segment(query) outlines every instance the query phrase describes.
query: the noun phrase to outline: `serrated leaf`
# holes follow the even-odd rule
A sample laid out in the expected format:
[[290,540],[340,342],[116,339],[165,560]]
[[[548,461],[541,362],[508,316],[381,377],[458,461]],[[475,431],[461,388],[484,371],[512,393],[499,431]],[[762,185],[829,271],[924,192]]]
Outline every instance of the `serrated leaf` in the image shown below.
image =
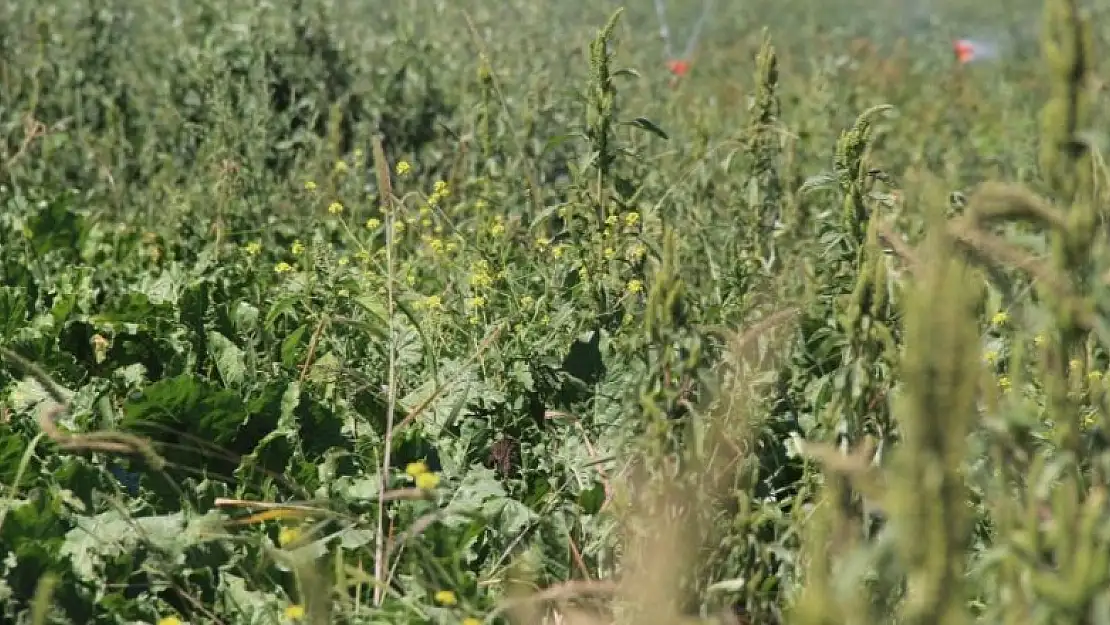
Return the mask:
[[298,356],[298,349],[304,334],[307,330],[307,325],[302,324],[283,339],[280,350],[282,363],[287,367],[291,367],[296,364]]

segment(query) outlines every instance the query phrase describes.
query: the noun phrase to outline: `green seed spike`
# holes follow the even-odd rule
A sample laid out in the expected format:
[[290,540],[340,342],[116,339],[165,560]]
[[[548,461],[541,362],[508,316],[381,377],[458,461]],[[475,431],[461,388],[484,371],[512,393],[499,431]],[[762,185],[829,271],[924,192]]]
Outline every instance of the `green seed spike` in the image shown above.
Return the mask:
[[[907,572],[907,599],[902,607],[902,623],[960,625],[969,622],[961,581],[964,575],[965,550],[970,531],[962,469],[967,449],[967,439],[976,414],[978,335],[975,319],[976,295],[969,270],[951,250],[938,222],[927,240],[927,261],[906,305],[906,345],[902,364],[906,393],[896,410],[903,440],[893,464],[889,493],[889,511],[892,523],[899,527],[897,548]],[[937,300],[946,302],[942,308],[935,305]]]

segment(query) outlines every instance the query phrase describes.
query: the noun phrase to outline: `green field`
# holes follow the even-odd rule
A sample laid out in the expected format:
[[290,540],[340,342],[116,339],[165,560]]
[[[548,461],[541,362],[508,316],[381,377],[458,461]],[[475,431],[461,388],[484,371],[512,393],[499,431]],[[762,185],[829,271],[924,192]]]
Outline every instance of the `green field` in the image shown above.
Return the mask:
[[[1106,1],[716,0],[704,15],[701,0],[671,0],[666,11],[676,56],[696,30],[688,74],[673,77],[653,3],[492,0],[64,1],[11,0],[0,13],[0,624],[352,624],[805,625],[1110,624],[1110,171],[1105,162],[1110,5]],[[959,65],[951,41],[964,36],[997,43],[998,57]]]

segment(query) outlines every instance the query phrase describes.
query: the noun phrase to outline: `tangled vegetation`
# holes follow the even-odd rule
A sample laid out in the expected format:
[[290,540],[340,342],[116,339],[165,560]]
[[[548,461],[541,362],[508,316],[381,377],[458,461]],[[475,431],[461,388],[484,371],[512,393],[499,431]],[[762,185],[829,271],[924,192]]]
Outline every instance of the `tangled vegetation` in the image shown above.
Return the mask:
[[[1005,3],[901,2],[762,0],[706,11],[700,2],[672,6],[671,26],[699,23],[685,59],[661,59],[652,4],[349,0],[45,3],[15,0],[0,8],[0,622],[23,624],[247,624],[714,623],[828,625],[1110,623],[1110,172],[1102,155],[1107,117],[1098,60],[1110,37],[1105,2],[1011,0]],[[1014,43],[990,63],[955,64],[945,37],[959,24],[1008,27]],[[1039,34],[1023,40],[1016,23],[1039,11]]]

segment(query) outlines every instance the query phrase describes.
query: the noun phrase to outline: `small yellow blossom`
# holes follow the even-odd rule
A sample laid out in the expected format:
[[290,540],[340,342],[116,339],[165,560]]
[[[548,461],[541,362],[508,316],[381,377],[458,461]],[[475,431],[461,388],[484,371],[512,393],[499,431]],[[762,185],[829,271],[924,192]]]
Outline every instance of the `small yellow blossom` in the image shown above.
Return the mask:
[[431,472],[428,472],[415,476],[414,480],[417,487],[423,490],[431,490],[437,487],[441,478],[436,474]]
[[643,291],[643,284],[641,280],[637,279],[633,279],[628,282],[626,288],[629,293],[638,293]]
[[1012,386],[1012,382],[1008,376],[1000,376],[998,379],[998,384],[1001,390],[1005,392],[1010,390]]
[[452,606],[457,604],[457,598],[454,592],[449,590],[442,590],[435,593],[434,598],[437,603],[448,606]]
[[158,621],[158,625],[182,625],[182,621],[178,617],[174,616],[168,616],[162,618]]
[[627,227],[633,227],[639,222],[640,218],[640,213],[633,211],[625,215],[625,223]]
[[540,236],[535,239],[535,243],[537,248],[542,251],[549,247],[551,240],[546,237]]
[[1077,359],[1072,359],[1074,360],[1069,361],[1069,370],[1072,371],[1078,370],[1082,365],[1081,361]]
[[374,230],[378,228],[381,224],[380,220],[372,217],[366,221],[365,226],[367,229]]
[[606,260],[612,260],[616,255],[616,250],[611,247],[607,247],[603,253]]
[[337,291],[337,295],[341,298],[346,298],[350,296],[350,293],[348,289],[341,289]]
[[999,353],[994,350],[989,350],[983,354],[983,358],[985,362],[992,365],[998,362],[999,357]]
[[251,242],[245,245],[245,251],[247,255],[253,256],[258,255],[261,251],[262,247],[260,242]]
[[345,256],[341,256],[337,261],[338,265],[341,266],[346,266],[348,265],[350,261],[349,257]]
[[443,306],[441,295],[429,295],[421,303],[421,307],[427,310],[442,310]]
[[618,219],[617,215],[609,215],[605,220],[605,224],[608,226],[616,226]]
[[428,472],[429,470],[425,462],[420,461],[409,463],[406,467],[406,473],[410,476],[414,477]]
[[300,530],[297,528],[289,527],[285,527],[280,530],[278,537],[278,545],[285,546],[298,540],[301,534]]
[[489,263],[484,259],[478,261],[471,269],[471,275],[469,280],[471,285],[476,288],[483,288],[491,286],[493,279],[490,273]]
[[305,249],[304,245],[300,240],[295,240],[291,247],[291,253],[294,255],[299,255],[303,253]]
[[991,321],[991,325],[996,326],[1001,326],[1007,323],[1009,319],[1009,314],[1003,311],[999,311],[992,316]]
[[450,195],[450,191],[446,181],[440,180],[435,182],[433,192],[436,195],[440,197],[446,197]]
[[285,273],[292,271],[292,267],[289,263],[285,262],[280,262],[275,265],[274,270],[278,274]]
[[394,221],[393,229],[395,234],[403,233],[406,227],[403,221],[396,220],[398,221]]
[[489,231],[492,236],[499,236],[505,233],[504,219],[500,216],[496,216],[494,219],[494,223],[490,227]]
[[284,613],[285,618],[289,620],[299,620],[303,618],[305,614],[305,609],[303,605],[295,604],[285,608]]
[[626,251],[626,259],[632,262],[637,262],[645,256],[646,252],[646,247],[641,243],[635,243]]
[[469,300],[470,307],[476,310],[485,307],[486,303],[486,299],[481,296],[475,296]]
[[328,212],[333,215],[338,215],[343,213],[344,207],[340,202],[336,201],[331,203],[328,207]]
[[482,620],[472,617],[467,618],[463,619],[461,625],[482,625]]
[[552,254],[555,259],[559,259],[564,255],[565,251],[565,245],[558,245],[552,248]]
[[347,163],[342,160],[338,160],[334,166],[334,171],[337,173],[342,174],[347,172],[349,168]]
[[1033,341],[1035,346],[1039,347],[1043,346],[1046,340],[1045,336],[1039,334],[1034,337]]
[[523,308],[531,308],[535,304],[535,300],[531,296],[525,295],[520,300],[520,306]]
[[436,238],[431,238],[427,241],[429,246],[434,252],[439,253],[443,251],[445,246],[442,239]]
[[409,162],[402,160],[397,163],[395,170],[398,176],[406,176],[411,170],[411,166]]
[[308,191],[315,191],[317,188],[316,182],[309,180],[304,183],[304,189]]

